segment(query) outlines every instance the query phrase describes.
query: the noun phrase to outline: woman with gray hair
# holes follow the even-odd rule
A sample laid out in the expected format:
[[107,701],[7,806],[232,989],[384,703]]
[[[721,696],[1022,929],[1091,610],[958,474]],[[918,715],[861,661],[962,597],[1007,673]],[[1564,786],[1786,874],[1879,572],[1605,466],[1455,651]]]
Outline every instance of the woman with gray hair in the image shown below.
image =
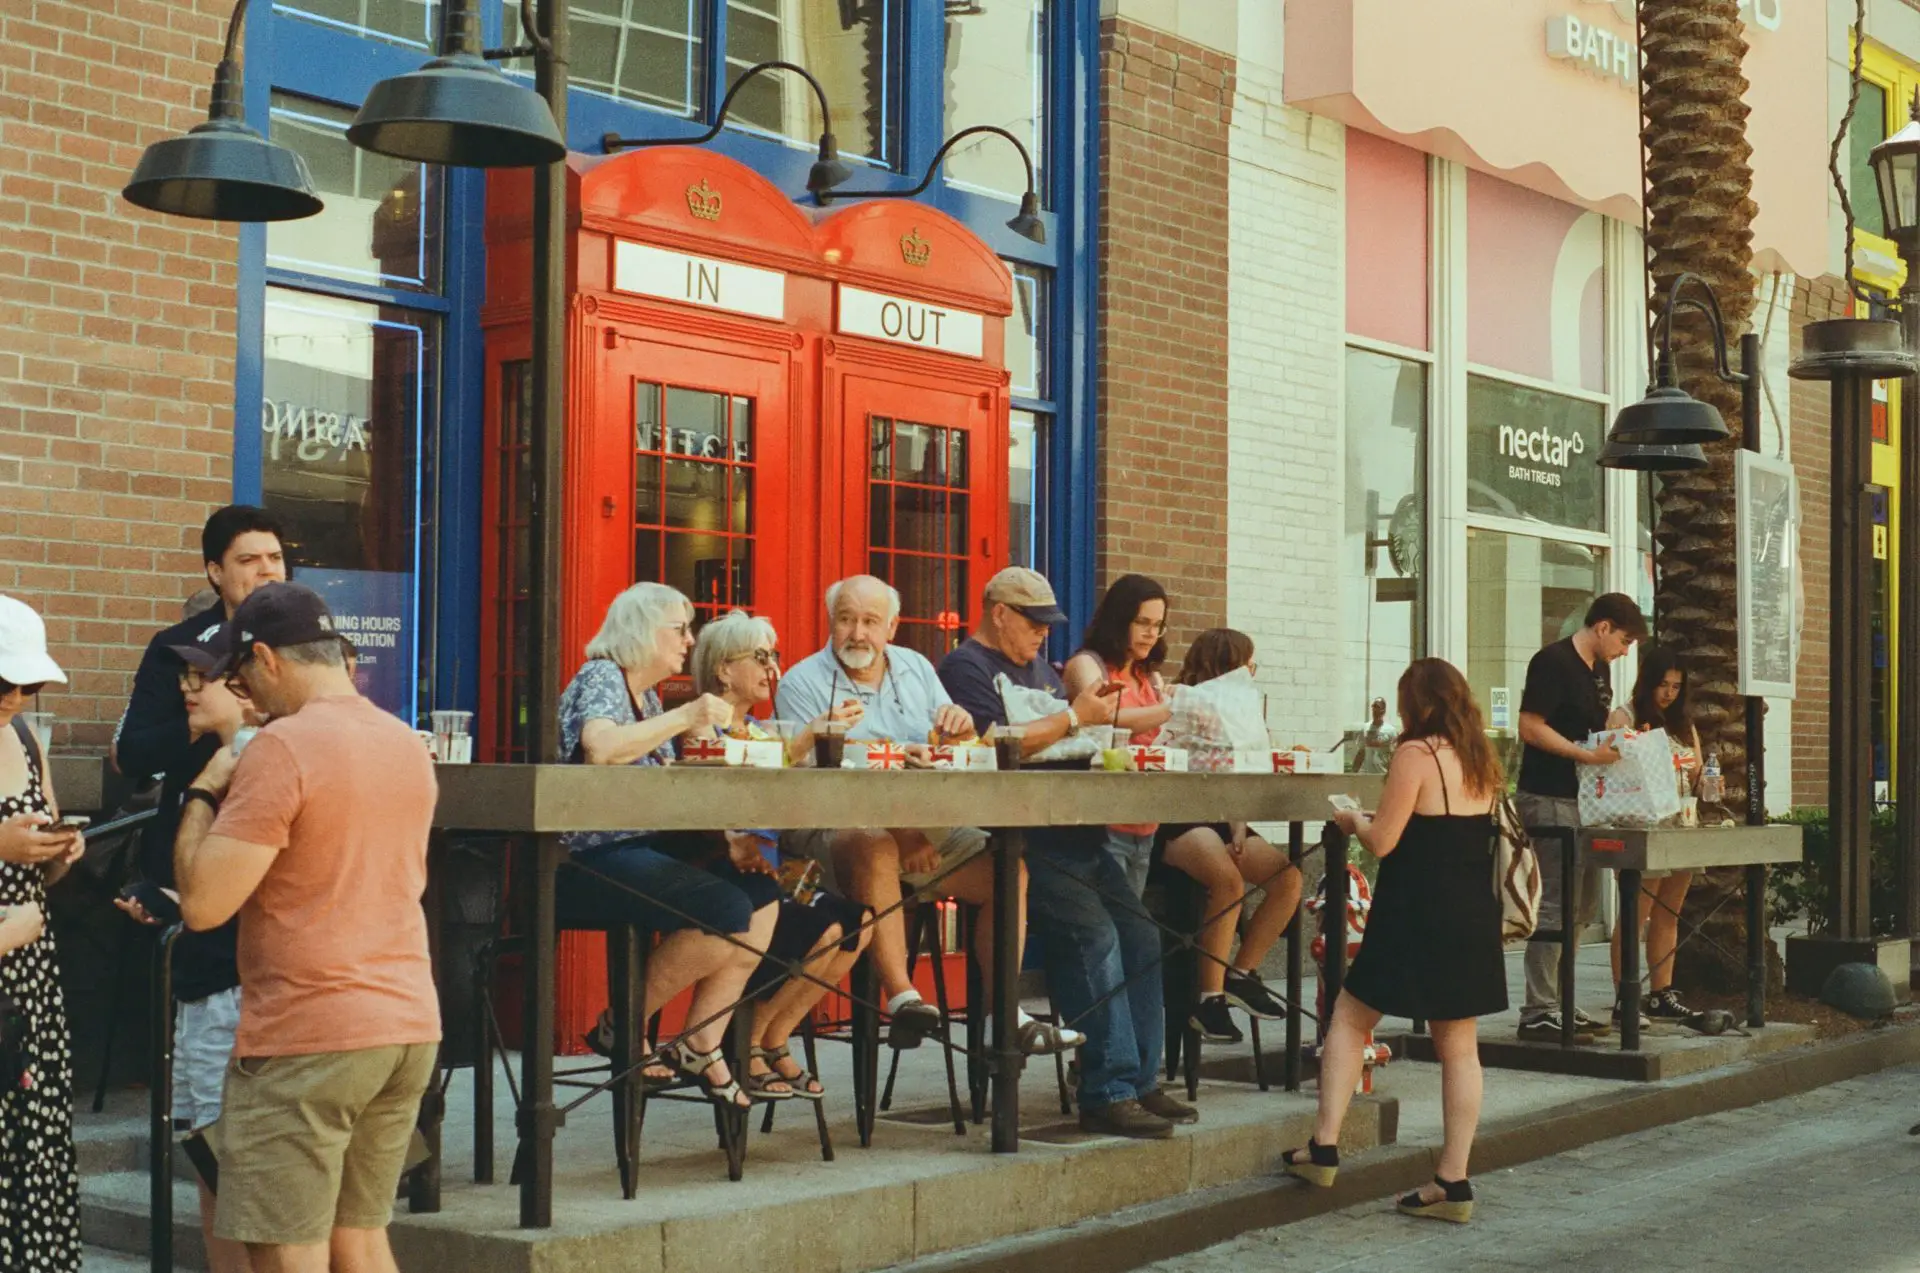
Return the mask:
[[[823,1084],[789,1055],[791,1033],[834,984],[838,986],[869,942],[868,908],[821,889],[808,901],[783,901],[768,954],[748,982],[748,992],[760,997],[755,1009],[748,1089],[762,1098],[819,1100],[826,1093]],[[735,610],[704,625],[691,658],[695,690],[717,695],[729,704],[736,722],[746,722],[752,709],[772,699],[779,669],[778,635],[770,620]],[[797,739],[789,739],[790,759],[804,754],[811,745],[811,732],[824,722],[816,719]],[[788,976],[789,967],[803,966],[808,976]]]
[[[663,1060],[698,1083],[712,1102],[742,1108],[752,1103],[722,1057],[721,1047],[731,1012],[772,937],[780,892],[752,837],[728,832],[721,852],[710,834],[635,830],[572,832],[562,838],[571,857],[556,879],[557,905],[564,922],[589,928],[633,924],[666,936],[648,962],[644,1004],[650,1014],[690,985],[694,990],[687,1020],[699,1026]],[[586,661],[563,692],[559,707],[562,763],[659,766],[672,760],[672,740],[691,731],[729,725],[734,711],[723,699],[707,693],[672,711],[663,709],[656,686],[682,670],[692,644],[693,607],[681,593],[665,585],[639,582],[614,598],[599,632],[586,647]],[[605,1017],[588,1044],[610,1043],[610,1027]],[[647,1072],[648,1081],[661,1084],[672,1077],[657,1065]]]

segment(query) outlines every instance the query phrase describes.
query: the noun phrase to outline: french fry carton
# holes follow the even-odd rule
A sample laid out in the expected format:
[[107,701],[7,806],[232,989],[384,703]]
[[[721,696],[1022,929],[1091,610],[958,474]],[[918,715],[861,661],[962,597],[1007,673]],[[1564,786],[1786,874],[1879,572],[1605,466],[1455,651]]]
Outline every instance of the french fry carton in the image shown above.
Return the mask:
[[1135,770],[1143,772],[1187,772],[1189,756],[1185,750],[1154,745],[1144,745],[1131,747]]
[[715,738],[688,739],[682,746],[680,763],[691,765],[724,765],[728,763],[729,744],[737,740]]
[[842,768],[876,770],[901,770],[907,766],[907,755],[904,749],[889,740],[866,743],[850,743],[846,746]]

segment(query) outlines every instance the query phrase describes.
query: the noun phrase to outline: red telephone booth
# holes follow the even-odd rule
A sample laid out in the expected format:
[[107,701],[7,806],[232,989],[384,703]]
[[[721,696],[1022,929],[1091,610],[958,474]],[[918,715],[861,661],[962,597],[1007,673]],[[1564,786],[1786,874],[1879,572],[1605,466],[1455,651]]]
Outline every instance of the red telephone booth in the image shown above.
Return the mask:
[[[637,580],[667,582],[693,599],[703,620],[737,606],[772,619],[790,660],[825,642],[824,589],[838,577],[867,571],[893,582],[904,598],[899,640],[936,659],[973,626],[983,583],[1006,559],[1009,395],[1002,326],[1012,307],[1009,270],[964,226],[928,206],[887,199],[824,211],[802,207],[751,169],[710,151],[675,147],[569,159],[568,396],[564,490],[563,667],[569,675],[615,594]],[[522,173],[494,173],[489,180],[482,646],[479,745],[483,760],[525,759],[530,379],[531,184]],[[575,933],[561,942],[557,1042],[576,1040],[606,1000],[599,938]]]

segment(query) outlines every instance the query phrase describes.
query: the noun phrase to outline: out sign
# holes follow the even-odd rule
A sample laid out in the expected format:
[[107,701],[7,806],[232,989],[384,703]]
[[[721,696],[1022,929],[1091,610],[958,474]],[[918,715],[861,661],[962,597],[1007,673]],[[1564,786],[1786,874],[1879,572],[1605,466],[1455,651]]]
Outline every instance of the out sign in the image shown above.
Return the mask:
[[983,357],[983,316],[970,311],[843,286],[838,289],[838,331],[844,334],[863,336],[975,358]]

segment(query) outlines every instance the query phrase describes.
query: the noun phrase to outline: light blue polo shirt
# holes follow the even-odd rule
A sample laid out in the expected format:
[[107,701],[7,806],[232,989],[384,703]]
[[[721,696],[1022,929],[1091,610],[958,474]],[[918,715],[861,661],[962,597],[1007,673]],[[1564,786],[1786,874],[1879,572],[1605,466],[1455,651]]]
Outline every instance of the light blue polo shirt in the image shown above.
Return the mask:
[[782,676],[774,703],[779,719],[804,723],[816,719],[847,697],[858,697],[866,713],[847,736],[854,740],[884,738],[903,743],[926,742],[937,710],[952,701],[930,662],[913,648],[891,644],[885,650],[886,672],[880,684],[869,687],[855,682],[828,647],[796,663]]

